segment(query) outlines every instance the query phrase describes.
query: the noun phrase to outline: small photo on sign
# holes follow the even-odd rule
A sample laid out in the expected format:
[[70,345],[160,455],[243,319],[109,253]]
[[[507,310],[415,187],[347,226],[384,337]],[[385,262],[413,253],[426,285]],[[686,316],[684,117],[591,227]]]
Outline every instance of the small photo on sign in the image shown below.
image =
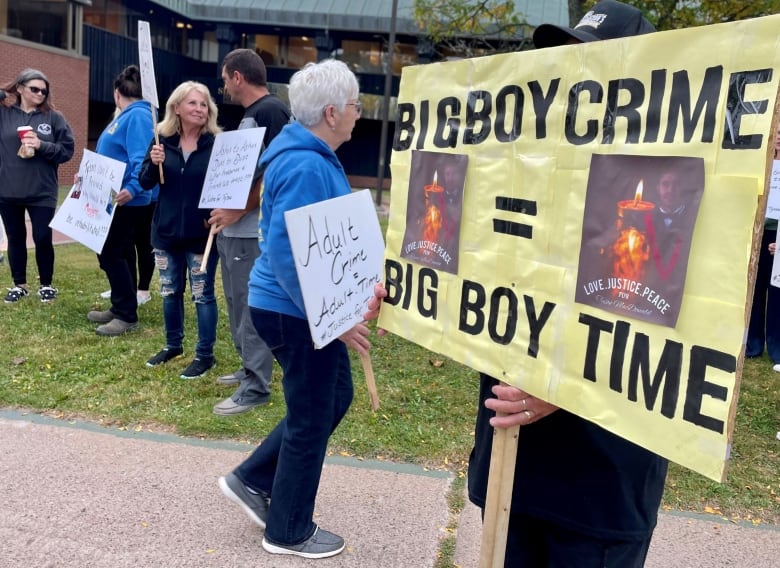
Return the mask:
[[464,191],[468,161],[468,155],[421,151],[414,151],[412,155],[408,193],[406,227],[400,257],[449,273],[456,274],[458,269],[460,232]]
[[658,157],[615,155],[592,155],[586,196],[575,301],[627,317],[675,328],[681,307],[693,232],[705,184],[703,159],[687,157]]

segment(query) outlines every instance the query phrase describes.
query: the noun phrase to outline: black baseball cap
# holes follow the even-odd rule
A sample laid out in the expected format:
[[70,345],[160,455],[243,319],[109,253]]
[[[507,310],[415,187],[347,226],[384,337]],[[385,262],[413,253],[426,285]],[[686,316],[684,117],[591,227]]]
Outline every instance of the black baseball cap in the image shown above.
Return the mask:
[[655,32],[654,26],[645,18],[640,10],[634,7],[615,0],[601,0],[588,11],[574,28],[570,28],[551,24],[543,24],[536,28],[533,34],[533,40],[535,47],[540,48],[553,47],[563,45],[572,39],[587,42],[620,38]]

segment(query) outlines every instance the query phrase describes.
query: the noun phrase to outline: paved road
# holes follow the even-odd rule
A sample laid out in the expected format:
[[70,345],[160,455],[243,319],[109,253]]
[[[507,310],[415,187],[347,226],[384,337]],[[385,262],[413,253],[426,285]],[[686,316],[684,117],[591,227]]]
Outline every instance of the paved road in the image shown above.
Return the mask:
[[[217,489],[216,479],[239,463],[253,446],[238,443],[210,442],[145,431],[125,431],[86,423],[65,421],[0,409],[0,565],[4,568],[194,568],[295,567],[310,566],[313,561],[268,555],[260,547],[262,532],[233,504],[226,500]],[[425,471],[415,466],[330,457],[326,464],[315,513],[317,523],[346,537],[347,549],[338,557],[315,561],[324,568],[433,568],[441,538],[445,536],[450,513],[445,499],[453,481],[449,473]],[[647,568],[765,568],[780,565],[780,530],[776,527],[747,527],[722,522],[718,518],[662,514]],[[456,563],[463,568],[477,568],[481,524],[477,509],[469,504],[459,518]]]

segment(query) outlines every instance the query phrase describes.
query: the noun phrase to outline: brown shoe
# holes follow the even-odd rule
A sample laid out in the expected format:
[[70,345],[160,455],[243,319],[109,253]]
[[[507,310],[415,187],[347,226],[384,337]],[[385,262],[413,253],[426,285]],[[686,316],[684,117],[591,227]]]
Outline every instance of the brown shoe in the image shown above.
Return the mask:
[[114,314],[109,310],[101,311],[93,310],[87,313],[87,318],[88,320],[95,323],[107,323],[111,322],[114,318]]
[[139,322],[130,323],[116,318],[107,323],[96,327],[96,334],[103,336],[118,336],[131,331],[137,330],[139,327]]

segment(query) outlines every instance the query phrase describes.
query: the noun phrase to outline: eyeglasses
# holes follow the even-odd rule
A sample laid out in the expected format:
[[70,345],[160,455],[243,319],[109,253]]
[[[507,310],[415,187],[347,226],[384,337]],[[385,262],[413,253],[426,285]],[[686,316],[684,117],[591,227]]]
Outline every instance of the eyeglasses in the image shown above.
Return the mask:
[[354,106],[357,113],[361,115],[362,109],[362,102],[358,101],[357,102],[351,103],[346,103],[345,107],[346,106]]
[[41,94],[44,96],[48,96],[49,92],[48,90],[44,88],[42,89],[38,87],[34,86],[30,86],[24,85],[26,87],[34,94]]

